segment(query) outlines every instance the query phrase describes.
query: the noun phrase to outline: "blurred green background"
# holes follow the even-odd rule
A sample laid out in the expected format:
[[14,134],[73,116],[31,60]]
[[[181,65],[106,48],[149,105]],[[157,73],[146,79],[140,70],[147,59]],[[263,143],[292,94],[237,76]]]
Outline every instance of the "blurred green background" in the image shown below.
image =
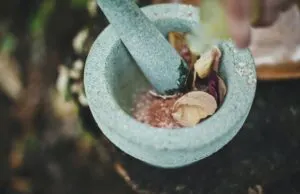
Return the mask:
[[[72,193],[99,193],[103,194],[132,193],[130,189],[115,171],[110,156],[104,148],[101,134],[95,125],[87,107],[82,85],[82,66],[91,43],[107,24],[107,22],[93,0],[0,0],[0,121],[1,125],[0,132],[0,193],[38,193],[42,194],[51,193],[61,194]],[[148,1],[139,1],[140,6],[147,5]],[[82,124],[87,122],[89,126]]]

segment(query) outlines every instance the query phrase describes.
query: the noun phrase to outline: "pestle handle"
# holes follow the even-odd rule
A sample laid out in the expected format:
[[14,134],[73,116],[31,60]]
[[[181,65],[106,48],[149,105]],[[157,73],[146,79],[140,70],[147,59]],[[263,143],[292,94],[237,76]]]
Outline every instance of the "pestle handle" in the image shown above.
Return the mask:
[[97,2],[104,14],[136,62],[146,77],[159,94],[171,94],[184,86],[187,77],[188,67],[181,57],[156,27],[144,14],[133,0],[97,0]]

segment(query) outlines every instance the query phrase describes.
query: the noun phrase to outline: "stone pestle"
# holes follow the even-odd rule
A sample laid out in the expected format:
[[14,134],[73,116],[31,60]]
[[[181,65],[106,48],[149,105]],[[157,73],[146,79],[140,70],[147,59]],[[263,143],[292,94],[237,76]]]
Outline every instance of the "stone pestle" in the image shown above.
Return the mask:
[[184,87],[188,73],[188,67],[176,50],[171,46],[167,40],[156,27],[144,14],[133,0],[97,0],[97,2],[104,14],[127,49],[145,76],[157,92],[161,94],[171,94],[178,91]]

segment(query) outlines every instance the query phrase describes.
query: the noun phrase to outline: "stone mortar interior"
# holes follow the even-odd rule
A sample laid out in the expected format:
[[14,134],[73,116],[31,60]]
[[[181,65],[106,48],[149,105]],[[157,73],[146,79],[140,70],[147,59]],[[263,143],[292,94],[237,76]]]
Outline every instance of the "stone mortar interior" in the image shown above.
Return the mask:
[[[112,92],[113,96],[120,106],[125,112],[131,116],[131,111],[134,105],[133,102],[134,98],[138,93],[143,92],[148,90],[152,87],[136,64],[134,60],[130,55],[126,48],[121,41],[118,41],[115,46],[111,53],[116,53],[109,56],[111,63],[111,68],[112,70],[109,74],[106,70],[106,77],[109,83],[110,89]],[[226,74],[226,70],[220,66],[220,72],[219,72],[221,76],[224,80],[227,86]],[[226,95],[225,98],[226,101]]]

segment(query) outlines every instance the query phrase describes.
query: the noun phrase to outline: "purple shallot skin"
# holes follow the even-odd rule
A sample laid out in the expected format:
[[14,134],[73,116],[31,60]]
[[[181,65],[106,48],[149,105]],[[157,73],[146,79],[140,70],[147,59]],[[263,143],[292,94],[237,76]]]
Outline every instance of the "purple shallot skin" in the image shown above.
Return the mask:
[[218,105],[220,105],[219,90],[218,91],[219,86],[218,77],[216,72],[214,71],[212,71],[208,77],[208,93],[212,95],[216,100]]
[[188,47],[186,46],[188,45],[184,45],[180,52],[181,57],[189,64],[191,63],[191,53]]

